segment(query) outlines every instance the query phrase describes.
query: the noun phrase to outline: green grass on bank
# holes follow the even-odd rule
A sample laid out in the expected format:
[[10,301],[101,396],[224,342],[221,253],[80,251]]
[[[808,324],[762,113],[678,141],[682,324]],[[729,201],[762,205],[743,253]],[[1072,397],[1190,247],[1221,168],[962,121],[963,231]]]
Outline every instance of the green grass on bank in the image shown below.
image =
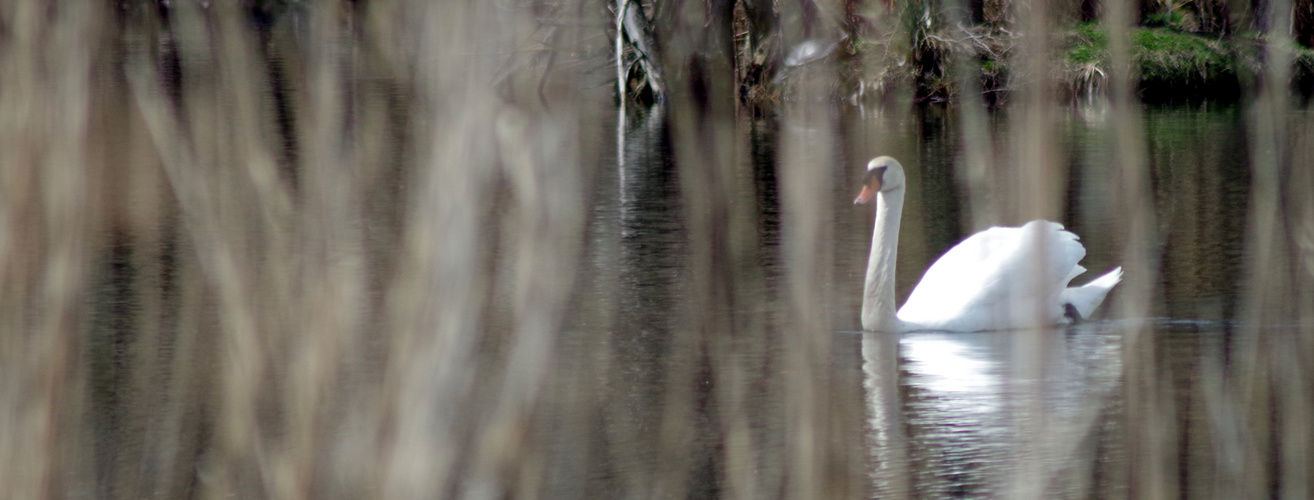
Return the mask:
[[[1212,97],[1235,96],[1244,67],[1242,49],[1228,39],[1212,38],[1162,27],[1133,29],[1131,36],[1131,54],[1141,93],[1148,96],[1175,97],[1193,96]],[[1107,75],[1110,62],[1108,50],[1108,33],[1094,22],[1077,25],[1066,54],[1074,89],[1078,91],[1089,90],[1098,85],[1095,75]]]

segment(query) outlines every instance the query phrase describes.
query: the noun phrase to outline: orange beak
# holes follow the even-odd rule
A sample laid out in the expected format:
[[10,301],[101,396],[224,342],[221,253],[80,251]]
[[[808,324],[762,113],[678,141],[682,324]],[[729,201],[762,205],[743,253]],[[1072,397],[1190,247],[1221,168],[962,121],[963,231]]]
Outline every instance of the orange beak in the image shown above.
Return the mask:
[[874,180],[871,183],[863,185],[862,189],[854,201],[854,205],[864,204],[868,203],[880,188],[880,180]]

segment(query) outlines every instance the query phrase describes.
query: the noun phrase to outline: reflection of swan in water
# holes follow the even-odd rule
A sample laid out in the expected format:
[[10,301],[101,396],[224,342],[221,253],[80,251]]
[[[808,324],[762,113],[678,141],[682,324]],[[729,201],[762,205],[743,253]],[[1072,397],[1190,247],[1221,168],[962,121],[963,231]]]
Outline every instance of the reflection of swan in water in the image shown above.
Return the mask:
[[[995,496],[1008,492],[1010,483],[1016,481],[1022,465],[1014,462],[1020,455],[1030,457],[1031,465],[1052,476],[1060,470],[1078,471],[1093,466],[1090,457],[1080,456],[1077,445],[1097,428],[1093,424],[1101,409],[1110,404],[1119,373],[1118,336],[1109,323],[1088,323],[1063,330],[1038,330],[1035,335],[1020,335],[1016,332],[863,334],[862,348],[872,465],[870,470],[876,497],[903,497],[915,489],[919,496]],[[1029,363],[1036,366],[1042,380],[1036,384],[1035,372],[1024,373],[1018,366]],[[1037,341],[1045,347],[1035,351]]]
[[876,197],[876,218],[864,289],[862,323],[864,330],[889,332],[912,331],[952,331],[965,332],[1012,329],[1062,324],[1089,317],[1121,278],[1122,272],[1120,267],[1081,287],[1067,288],[1068,283],[1086,270],[1077,263],[1085,256],[1085,250],[1075,235],[1056,223],[1038,220],[1017,228],[992,228],[973,235],[945,253],[928,270],[896,315],[894,287],[894,274],[900,223],[905,191],[905,176],[900,162],[883,155],[869,162],[862,189],[855,203],[865,203]]
[[[923,385],[927,391],[936,394],[969,396],[982,395],[997,395],[999,391],[1000,366],[991,360],[998,357],[998,353],[993,353],[987,338],[981,334],[959,335],[925,334],[907,337],[902,343],[903,353],[910,373],[924,378]],[[999,409],[999,400],[979,400],[967,408],[986,412]]]
[[871,476],[874,498],[907,498],[910,491],[908,470],[909,466],[907,439],[899,387],[898,336],[891,334],[863,334],[861,347],[863,359],[864,385],[866,395],[871,468]]
[[901,497],[912,490],[908,482],[915,484],[920,496],[937,497],[941,493],[956,491],[975,496],[990,492],[989,484],[1000,479],[999,467],[1008,457],[1008,446],[1014,442],[1013,430],[1006,418],[1005,404],[1007,392],[1003,375],[1004,351],[990,341],[1000,332],[959,334],[905,334],[870,333],[864,335],[863,346],[873,463],[872,476],[877,497]]

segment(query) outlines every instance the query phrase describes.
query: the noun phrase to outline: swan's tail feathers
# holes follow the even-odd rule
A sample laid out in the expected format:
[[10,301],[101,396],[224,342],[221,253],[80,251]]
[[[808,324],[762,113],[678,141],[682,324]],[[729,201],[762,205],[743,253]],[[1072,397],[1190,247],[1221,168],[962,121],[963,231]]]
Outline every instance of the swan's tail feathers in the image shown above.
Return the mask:
[[1085,268],[1079,265],[1074,265],[1072,271],[1068,275],[1063,283],[1065,287],[1071,280],[1087,271]]
[[[1087,319],[1100,306],[1110,290],[1121,281],[1123,273],[1121,266],[1080,287],[1074,287],[1065,289],[1062,294],[1062,303],[1066,306],[1071,305],[1075,312],[1080,315],[1080,319]],[[1068,313],[1073,312],[1069,308]]]

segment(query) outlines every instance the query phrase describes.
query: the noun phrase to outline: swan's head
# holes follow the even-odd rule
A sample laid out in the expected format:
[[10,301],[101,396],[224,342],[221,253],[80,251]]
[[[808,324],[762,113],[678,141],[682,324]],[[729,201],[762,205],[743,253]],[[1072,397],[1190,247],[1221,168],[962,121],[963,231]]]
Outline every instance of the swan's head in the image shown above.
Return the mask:
[[903,169],[900,163],[890,156],[881,156],[871,160],[868,164],[861,191],[854,201],[855,205],[868,203],[878,192],[888,192],[904,188],[905,180]]

